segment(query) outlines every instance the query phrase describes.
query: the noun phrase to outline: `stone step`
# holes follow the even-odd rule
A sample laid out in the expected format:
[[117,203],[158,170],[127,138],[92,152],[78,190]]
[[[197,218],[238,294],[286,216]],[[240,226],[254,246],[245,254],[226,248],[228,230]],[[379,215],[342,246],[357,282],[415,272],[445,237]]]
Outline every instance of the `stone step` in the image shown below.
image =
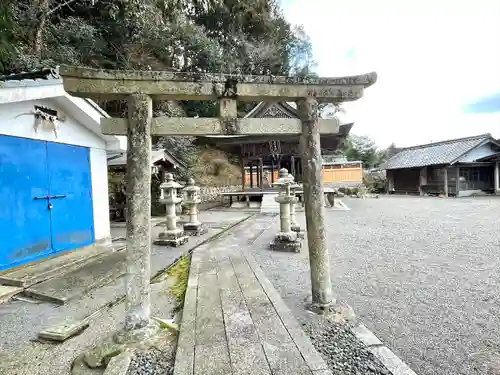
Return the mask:
[[117,251],[98,258],[94,261],[88,263],[82,267],[67,273],[32,286],[24,291],[25,294],[31,297],[51,302],[62,305],[73,299],[86,294],[90,291],[105,285],[122,276],[126,270],[125,259],[126,255],[126,251]]
[[264,194],[262,200],[261,209],[260,213],[279,213],[279,209],[280,209],[279,203],[275,201],[275,198],[278,197],[278,194]]
[[14,296],[19,293],[23,292],[23,288],[19,287],[8,286],[4,286],[0,285],[0,304],[7,302]]
[[93,245],[65,253],[10,270],[0,274],[0,284],[27,288],[32,285],[36,284],[79,268],[101,256],[111,253],[115,249],[120,249],[124,247],[124,241],[118,241],[113,243],[112,247],[105,245]]

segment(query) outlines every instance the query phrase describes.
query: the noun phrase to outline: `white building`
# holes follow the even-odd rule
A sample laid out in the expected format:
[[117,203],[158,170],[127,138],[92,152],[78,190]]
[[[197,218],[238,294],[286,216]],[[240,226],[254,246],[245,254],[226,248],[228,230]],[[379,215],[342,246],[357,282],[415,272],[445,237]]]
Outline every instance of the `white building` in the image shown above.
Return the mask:
[[61,78],[52,69],[0,78],[0,232],[2,236],[0,243],[0,270],[12,268],[22,264],[96,243],[105,243],[110,241],[107,165],[107,151],[124,148],[117,137],[103,135],[100,130],[100,119],[108,115],[91,100],[72,97],[64,91]]

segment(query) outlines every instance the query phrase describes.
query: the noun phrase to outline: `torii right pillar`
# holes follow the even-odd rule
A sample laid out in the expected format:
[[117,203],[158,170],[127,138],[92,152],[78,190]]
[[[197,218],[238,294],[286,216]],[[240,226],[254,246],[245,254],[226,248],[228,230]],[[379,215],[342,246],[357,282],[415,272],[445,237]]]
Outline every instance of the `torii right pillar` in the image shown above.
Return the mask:
[[322,160],[320,142],[318,103],[314,98],[305,98],[297,101],[297,106],[302,125],[302,134],[300,138],[300,150],[302,159],[303,175],[303,185],[307,234],[309,253],[313,304],[321,309],[323,309],[336,302],[332,293],[329,253],[326,242],[326,233],[324,219]]

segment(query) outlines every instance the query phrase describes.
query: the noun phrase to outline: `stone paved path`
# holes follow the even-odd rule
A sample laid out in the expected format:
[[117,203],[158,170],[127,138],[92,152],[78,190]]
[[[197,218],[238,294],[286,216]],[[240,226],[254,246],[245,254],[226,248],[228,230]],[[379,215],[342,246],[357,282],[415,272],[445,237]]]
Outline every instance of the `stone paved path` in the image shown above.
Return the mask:
[[219,239],[196,249],[193,254],[175,365],[175,375],[239,375],[243,374],[262,375],[326,375],[330,373],[322,358],[314,348],[310,340],[248,251],[248,246],[258,238],[277,217],[258,215],[249,219]]

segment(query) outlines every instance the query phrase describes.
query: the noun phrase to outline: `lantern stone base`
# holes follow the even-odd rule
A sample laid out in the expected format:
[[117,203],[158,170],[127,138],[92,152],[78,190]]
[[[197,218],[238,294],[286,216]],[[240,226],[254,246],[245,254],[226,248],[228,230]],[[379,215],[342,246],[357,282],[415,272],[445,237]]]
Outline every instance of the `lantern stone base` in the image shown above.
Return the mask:
[[291,229],[293,232],[297,233],[297,237],[300,239],[304,239],[305,237],[304,232],[301,232],[301,230],[300,226],[296,224],[292,224]]
[[301,247],[302,243],[297,233],[293,231],[288,232],[281,232],[277,233],[273,241],[270,245],[270,249],[276,251],[289,252],[293,252],[297,253],[300,252]]
[[203,223],[199,222],[200,223],[187,223],[183,225],[183,228],[186,235],[191,236],[199,236],[204,234],[207,233],[208,229],[206,227]]
[[154,242],[155,245],[165,246],[176,247],[180,246],[184,244],[188,241],[188,237],[183,230],[179,229],[169,230],[165,232],[160,233],[158,238]]

